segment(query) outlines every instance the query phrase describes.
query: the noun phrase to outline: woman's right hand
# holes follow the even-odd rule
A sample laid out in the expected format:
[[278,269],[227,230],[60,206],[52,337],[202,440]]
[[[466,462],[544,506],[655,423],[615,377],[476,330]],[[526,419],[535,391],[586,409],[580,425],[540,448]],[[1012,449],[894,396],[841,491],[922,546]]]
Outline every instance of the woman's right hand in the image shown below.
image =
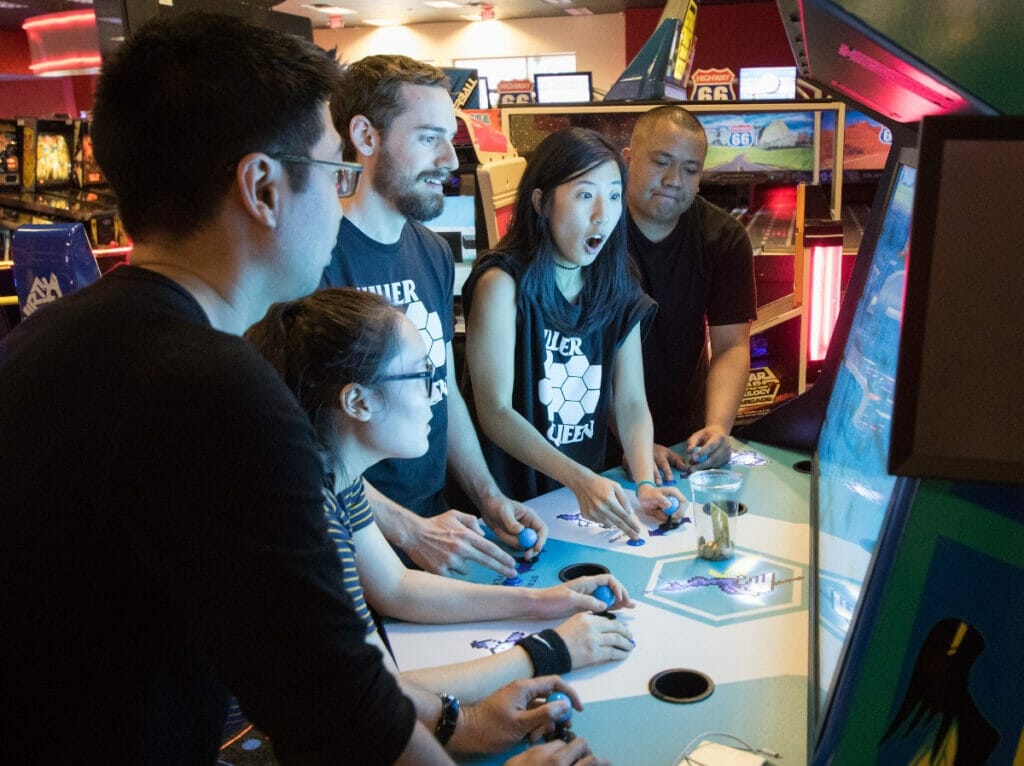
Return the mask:
[[577,613],[555,628],[556,633],[564,640],[569,650],[574,670],[594,664],[625,659],[635,646],[631,633],[622,620],[612,619],[604,615],[589,613]]
[[643,533],[643,528],[634,514],[625,490],[616,482],[587,470],[578,481],[573,482],[570,486],[576,497],[581,513],[586,519],[610,526],[618,527],[632,539],[640,538]]

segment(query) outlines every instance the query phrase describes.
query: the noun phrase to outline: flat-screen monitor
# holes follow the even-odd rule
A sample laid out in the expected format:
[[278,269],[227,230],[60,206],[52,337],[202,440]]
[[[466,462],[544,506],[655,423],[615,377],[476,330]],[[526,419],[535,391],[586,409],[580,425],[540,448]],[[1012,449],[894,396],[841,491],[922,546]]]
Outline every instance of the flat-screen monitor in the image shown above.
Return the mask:
[[1024,375],[1024,262],[1019,251],[1024,238],[1020,206],[1024,193],[1024,117],[926,117],[921,126],[919,192],[915,199],[903,340],[900,346],[890,468],[899,475],[974,481],[1024,483],[1024,401],[1019,388]]
[[887,470],[908,250],[917,171],[910,163],[914,154],[905,152],[904,161],[892,163],[878,233],[870,252],[862,251],[858,258],[868,258],[866,278],[859,293],[818,442],[812,486],[812,562],[817,578],[811,610],[812,678],[813,718],[823,712],[868,569],[897,480]]
[[739,70],[739,100],[779,100],[796,98],[796,66],[787,67],[744,67]]
[[[890,127],[858,111],[847,109],[844,124],[843,159],[844,182],[857,182],[879,181],[893,143],[893,132]],[[834,112],[822,112],[821,135],[819,158],[822,183],[829,183],[833,168],[833,149],[836,129]]]
[[534,81],[537,104],[559,104],[589,102],[592,97],[592,77],[591,72],[574,72],[572,73],[539,73],[534,76]]

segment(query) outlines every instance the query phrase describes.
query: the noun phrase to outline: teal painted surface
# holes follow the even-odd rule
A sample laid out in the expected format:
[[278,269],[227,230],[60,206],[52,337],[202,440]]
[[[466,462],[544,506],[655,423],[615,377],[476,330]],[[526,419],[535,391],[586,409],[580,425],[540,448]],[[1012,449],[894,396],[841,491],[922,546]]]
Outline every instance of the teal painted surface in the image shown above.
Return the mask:
[[1018,0],[983,0],[926,2],[907,0],[836,0],[835,5],[844,9],[949,79],[1006,114],[1024,114],[1024,9]]
[[[729,740],[707,735],[717,732],[733,735],[756,747],[779,753],[783,757],[772,761],[787,766],[801,766],[808,763],[803,724],[794,726],[794,721],[806,721],[807,678],[798,677],[777,677],[716,686],[711,696],[692,704],[673,704],[648,696],[586,704],[584,711],[575,713],[572,726],[574,731],[586,738],[594,753],[618,766],[677,766],[686,746],[696,737],[725,743]],[[519,749],[495,758],[460,760],[467,764],[502,764]],[[722,710],[729,710],[728,716],[723,716]]]

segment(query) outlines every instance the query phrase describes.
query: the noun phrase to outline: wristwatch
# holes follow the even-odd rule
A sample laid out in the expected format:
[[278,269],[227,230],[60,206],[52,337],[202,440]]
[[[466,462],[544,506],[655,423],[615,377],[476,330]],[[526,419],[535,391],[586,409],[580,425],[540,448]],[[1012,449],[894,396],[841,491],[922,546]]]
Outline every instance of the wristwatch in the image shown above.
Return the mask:
[[442,704],[440,715],[433,734],[443,747],[447,744],[454,732],[456,727],[460,710],[460,703],[458,699],[452,695],[445,693],[440,693],[439,696],[441,700]]

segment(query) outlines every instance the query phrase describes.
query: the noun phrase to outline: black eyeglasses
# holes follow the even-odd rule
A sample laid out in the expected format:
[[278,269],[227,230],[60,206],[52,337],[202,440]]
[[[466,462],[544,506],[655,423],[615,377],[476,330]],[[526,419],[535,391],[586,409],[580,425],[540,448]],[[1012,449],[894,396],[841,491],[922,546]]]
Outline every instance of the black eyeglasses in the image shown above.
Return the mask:
[[435,368],[431,362],[426,361],[426,369],[418,372],[406,373],[379,377],[378,381],[395,381],[415,379],[423,379],[425,382],[425,393],[429,398],[432,393],[432,387]]
[[276,154],[269,156],[282,161],[310,165],[318,164],[330,166],[336,169],[336,185],[338,198],[346,198],[351,196],[355,193],[360,175],[364,167],[355,163],[327,161],[294,155],[284,154]]

